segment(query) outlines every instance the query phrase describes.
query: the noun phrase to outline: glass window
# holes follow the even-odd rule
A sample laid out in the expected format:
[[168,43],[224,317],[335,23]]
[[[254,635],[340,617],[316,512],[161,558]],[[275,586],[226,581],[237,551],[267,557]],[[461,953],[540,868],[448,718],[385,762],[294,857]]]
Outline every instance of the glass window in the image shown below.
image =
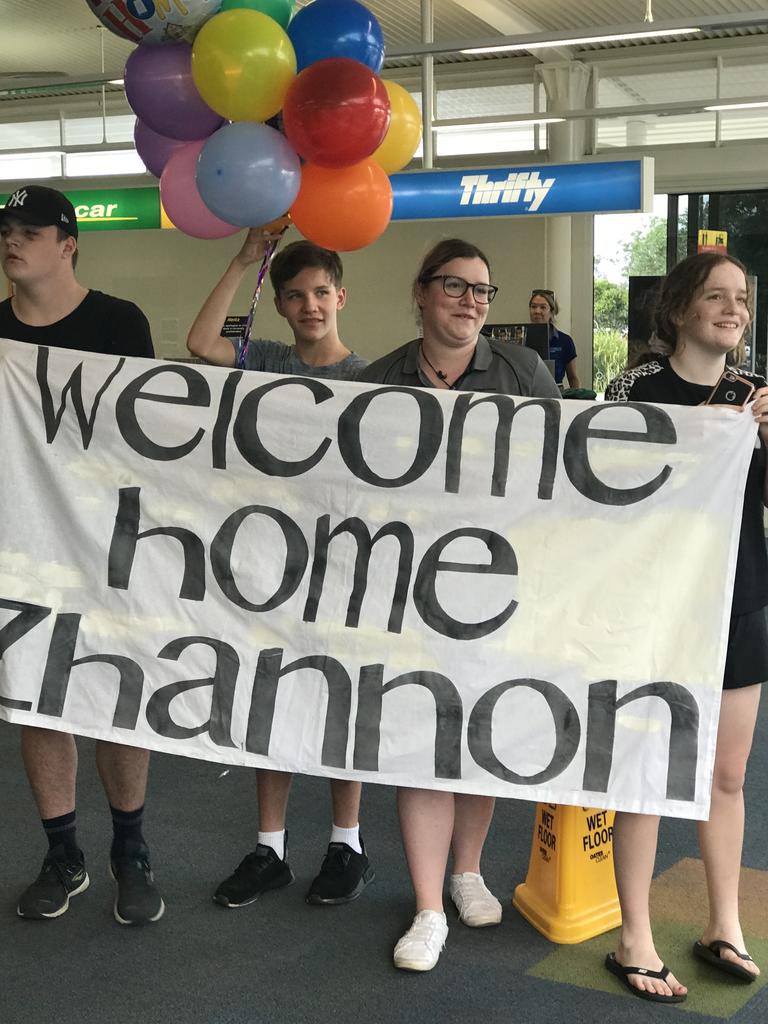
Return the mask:
[[62,143],[60,132],[60,124],[57,119],[47,121],[9,123],[0,125],[0,151],[10,151],[22,149],[60,147]]
[[62,174],[62,152],[47,152],[36,155],[32,154],[18,155],[0,155],[0,180],[9,181],[20,181],[50,178],[60,178]]

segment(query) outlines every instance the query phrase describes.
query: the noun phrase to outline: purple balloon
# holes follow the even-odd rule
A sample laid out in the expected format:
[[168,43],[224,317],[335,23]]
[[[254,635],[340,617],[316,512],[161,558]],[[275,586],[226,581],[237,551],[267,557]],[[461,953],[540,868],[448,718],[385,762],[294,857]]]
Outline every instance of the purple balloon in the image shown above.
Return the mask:
[[125,92],[130,105],[137,117],[156,133],[167,138],[186,141],[205,139],[221,126],[224,120],[204,102],[193,82],[191,71],[191,47],[183,42],[172,42],[156,47],[142,46],[135,49],[128,58],[124,74]]
[[183,141],[166,137],[155,132],[143,122],[137,118],[134,130],[134,141],[137,152],[149,172],[159,179],[166,164],[172,155],[187,143]]

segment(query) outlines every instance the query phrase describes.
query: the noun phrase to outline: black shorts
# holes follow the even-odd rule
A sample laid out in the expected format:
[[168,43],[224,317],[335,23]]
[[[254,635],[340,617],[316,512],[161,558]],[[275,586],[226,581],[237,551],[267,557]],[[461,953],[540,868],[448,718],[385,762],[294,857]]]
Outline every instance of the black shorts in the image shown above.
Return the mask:
[[731,616],[725,666],[723,689],[734,689],[768,681],[768,628],[767,607],[756,611]]

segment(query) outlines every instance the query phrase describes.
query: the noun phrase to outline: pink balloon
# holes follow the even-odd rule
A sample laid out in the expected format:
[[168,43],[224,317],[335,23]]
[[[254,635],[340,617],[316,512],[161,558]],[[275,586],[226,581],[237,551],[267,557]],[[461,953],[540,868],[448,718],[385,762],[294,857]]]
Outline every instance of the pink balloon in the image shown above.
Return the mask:
[[240,231],[241,227],[227,223],[214,215],[204,203],[199,193],[195,180],[197,161],[205,139],[186,144],[171,156],[164,168],[160,180],[160,198],[166,213],[176,228],[191,236],[202,239],[213,239],[226,237]]

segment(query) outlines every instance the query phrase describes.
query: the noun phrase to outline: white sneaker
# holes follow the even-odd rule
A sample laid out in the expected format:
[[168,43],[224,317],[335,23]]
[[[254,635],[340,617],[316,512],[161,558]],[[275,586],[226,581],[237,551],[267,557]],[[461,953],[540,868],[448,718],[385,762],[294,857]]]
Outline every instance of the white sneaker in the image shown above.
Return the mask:
[[449,932],[445,914],[437,911],[425,910],[417,913],[410,928],[400,939],[395,946],[393,959],[396,967],[404,970],[417,971],[427,971],[435,968]]
[[481,927],[500,924],[502,917],[502,907],[497,898],[488,890],[480,874],[467,872],[459,875],[451,875],[449,883],[449,892],[458,912],[461,921],[471,927]]

